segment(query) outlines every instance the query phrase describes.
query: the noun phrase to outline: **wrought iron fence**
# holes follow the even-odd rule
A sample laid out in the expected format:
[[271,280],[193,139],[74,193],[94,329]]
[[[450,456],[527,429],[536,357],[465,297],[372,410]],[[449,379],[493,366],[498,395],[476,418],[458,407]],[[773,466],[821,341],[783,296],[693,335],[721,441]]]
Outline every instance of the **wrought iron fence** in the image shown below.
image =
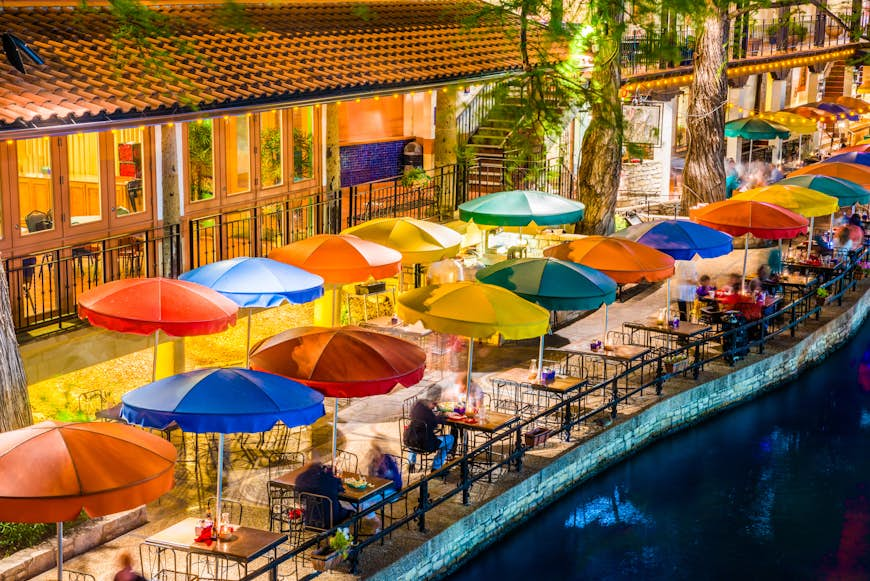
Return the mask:
[[492,110],[496,103],[496,97],[495,92],[496,84],[485,84],[470,101],[466,105],[457,117],[457,140],[460,147],[468,143],[472,135],[476,132]]
[[[326,543],[339,527],[356,530],[362,520],[396,503],[407,502],[411,507],[405,515],[397,517],[370,536],[358,538],[351,551],[351,561],[354,571],[362,551],[375,543],[383,543],[396,529],[413,524],[421,531],[425,531],[427,513],[459,494],[464,505],[468,505],[472,486],[502,470],[521,470],[527,449],[523,435],[540,424],[557,425],[550,435],[570,438],[572,430],[602,414],[616,418],[619,407],[647,390],[661,394],[664,383],[672,378],[691,373],[696,380],[704,366],[721,359],[731,365],[750,348],[757,348],[760,354],[768,341],[787,332],[793,337],[798,326],[811,317],[818,319],[822,308],[816,301],[817,291],[813,289],[775,312],[754,321],[689,341],[672,349],[662,350],[617,374],[594,385],[582,387],[569,397],[535,415],[518,421],[467,453],[350,517],[348,521],[297,544],[276,559],[243,577],[240,581],[249,581],[275,570],[280,565]],[[865,249],[855,255],[842,273],[821,285],[830,295],[826,301],[842,303],[843,295],[856,286],[854,273],[860,262],[867,259],[869,250]],[[429,486],[437,481],[446,484],[448,472],[458,470],[458,481],[436,495]],[[582,405],[595,393],[609,393],[610,399],[591,409]],[[679,371],[668,371],[668,359],[689,358],[691,363]],[[622,383],[628,386],[628,377],[641,379],[635,386],[619,389]],[[716,351],[707,348],[714,343],[722,348]],[[750,336],[747,342],[737,340],[737,336]],[[572,409],[579,409],[579,413],[572,415]]]
[[11,310],[16,331],[25,331],[56,324],[60,329],[65,322],[76,319],[76,301],[79,294],[100,284],[127,278],[155,276],[176,276],[181,272],[180,247],[180,229],[177,225],[165,228],[148,229],[119,236],[100,239],[77,245],[70,245],[5,259],[4,264],[10,291]]

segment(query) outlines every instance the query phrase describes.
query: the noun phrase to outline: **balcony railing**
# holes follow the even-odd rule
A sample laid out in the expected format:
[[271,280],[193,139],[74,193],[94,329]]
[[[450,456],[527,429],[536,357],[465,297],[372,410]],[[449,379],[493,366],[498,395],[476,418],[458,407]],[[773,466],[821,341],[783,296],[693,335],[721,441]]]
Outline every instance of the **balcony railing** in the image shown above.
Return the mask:
[[[757,20],[744,16],[732,21],[727,49],[727,57],[729,61],[772,56],[780,54],[840,46],[851,43],[850,31],[825,15],[821,14],[816,16],[793,17],[786,19]],[[692,65],[694,56],[696,32],[692,27],[679,27],[669,31],[654,32],[646,31],[633,31],[623,36],[621,61],[623,76],[630,76]],[[843,17],[845,23],[849,18]],[[862,22],[862,28],[867,26]]]

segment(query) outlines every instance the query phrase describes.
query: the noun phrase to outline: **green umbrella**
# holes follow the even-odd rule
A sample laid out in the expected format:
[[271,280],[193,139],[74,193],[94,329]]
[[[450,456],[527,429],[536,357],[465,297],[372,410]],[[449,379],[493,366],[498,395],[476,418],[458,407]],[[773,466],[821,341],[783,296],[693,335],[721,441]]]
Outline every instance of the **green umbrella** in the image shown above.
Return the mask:
[[749,162],[752,158],[752,141],[759,139],[767,140],[772,139],[787,139],[790,135],[790,130],[782,124],[776,122],[755,117],[748,117],[730,121],[725,124],[725,137],[738,137],[750,140]]
[[862,186],[854,182],[838,178],[820,175],[805,174],[781,180],[778,184],[799,186],[824,193],[837,198],[841,207],[870,203],[870,192]]
[[[598,270],[579,264],[552,258],[521,258],[500,262],[485,268],[477,273],[478,280],[484,283],[499,286],[513,292],[523,298],[539,305],[551,311],[562,310],[590,310],[605,306],[605,341],[606,337],[607,305],[615,301],[617,284],[613,279]],[[543,368],[544,336],[540,338],[538,375],[539,381]]]
[[501,226],[528,226],[533,222],[540,226],[549,226],[575,223],[583,218],[585,207],[582,203],[556,195],[538,191],[516,190],[489,194],[464,203],[459,206],[461,220],[465,221],[474,220],[475,224]]

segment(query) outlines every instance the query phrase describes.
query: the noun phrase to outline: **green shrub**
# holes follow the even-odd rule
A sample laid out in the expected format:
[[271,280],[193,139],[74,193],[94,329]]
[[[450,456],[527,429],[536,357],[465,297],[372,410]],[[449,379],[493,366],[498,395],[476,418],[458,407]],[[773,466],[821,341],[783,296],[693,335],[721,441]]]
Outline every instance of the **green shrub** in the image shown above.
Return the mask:
[[55,532],[55,525],[43,523],[12,523],[0,522],[0,558],[3,558],[25,548],[31,547],[51,537]]

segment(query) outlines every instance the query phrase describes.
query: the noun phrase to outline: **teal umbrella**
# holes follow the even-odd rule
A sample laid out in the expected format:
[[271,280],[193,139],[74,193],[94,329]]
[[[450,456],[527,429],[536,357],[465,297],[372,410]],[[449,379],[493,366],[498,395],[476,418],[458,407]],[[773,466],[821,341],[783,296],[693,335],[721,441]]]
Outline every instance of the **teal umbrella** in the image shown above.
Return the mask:
[[550,226],[574,223],[583,218],[585,207],[582,203],[556,195],[538,191],[524,190],[515,190],[494,193],[465,202],[459,206],[460,219],[464,221],[472,220],[478,225],[511,226],[525,227],[534,222],[537,226]]
[[738,137],[750,140],[749,162],[752,158],[752,141],[759,139],[765,140],[774,139],[787,139],[790,135],[790,130],[785,126],[776,122],[755,117],[748,117],[730,121],[725,124],[725,137]]
[[805,174],[787,178],[777,183],[783,185],[793,185],[808,188],[837,198],[841,207],[870,203],[870,192],[862,186],[849,180],[821,175]]
[[[513,292],[523,298],[539,305],[551,311],[562,310],[593,310],[605,305],[605,340],[606,338],[606,313],[607,305],[615,301],[617,285],[613,279],[598,270],[580,264],[553,258],[521,258],[500,262],[485,268],[477,273],[478,280],[484,283],[499,286]],[[540,340],[538,374],[540,379],[543,367],[544,339],[543,334]]]

